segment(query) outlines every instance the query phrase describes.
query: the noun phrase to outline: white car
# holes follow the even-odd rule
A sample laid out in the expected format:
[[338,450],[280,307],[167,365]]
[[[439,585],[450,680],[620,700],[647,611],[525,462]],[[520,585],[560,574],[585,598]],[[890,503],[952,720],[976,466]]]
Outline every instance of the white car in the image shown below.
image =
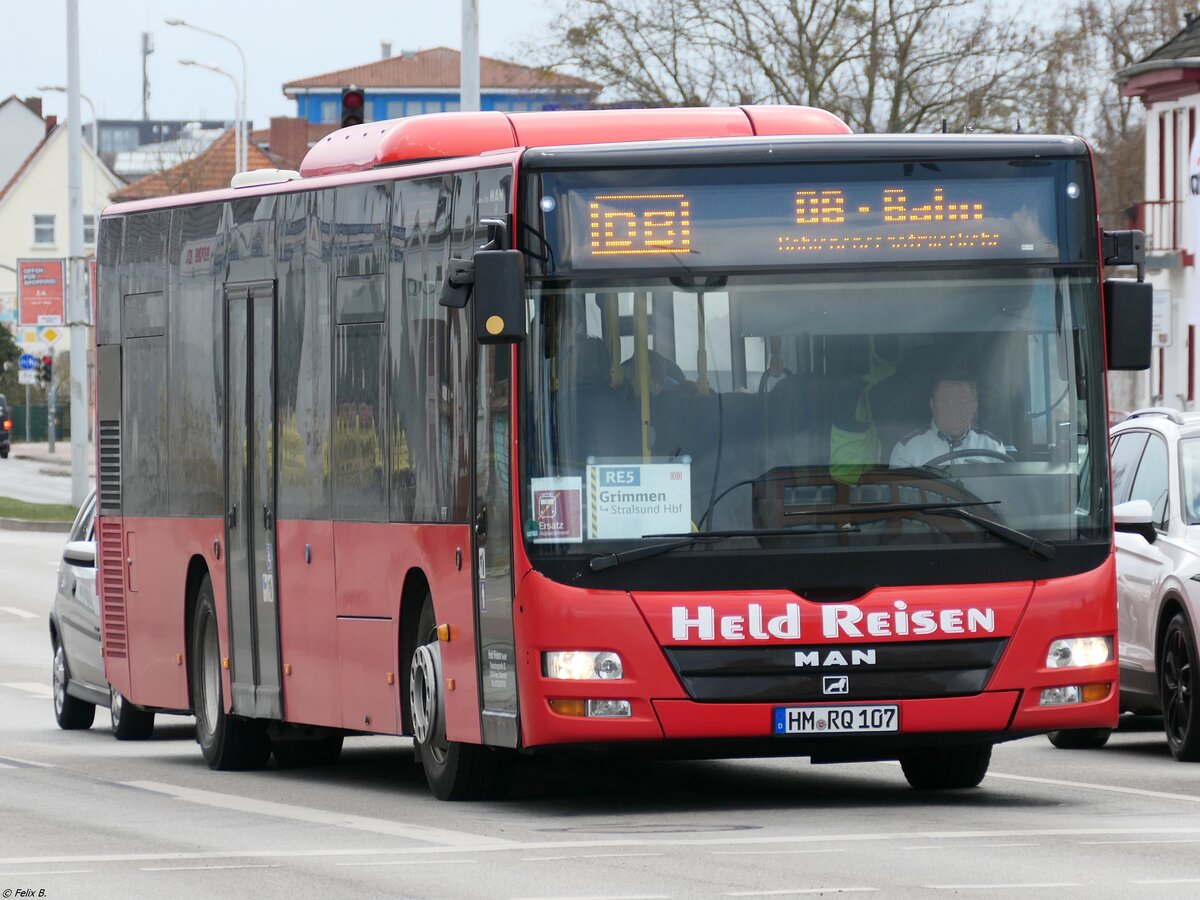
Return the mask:
[[[1200,413],[1183,413],[1169,408],[1151,408],[1132,413],[1110,430],[1118,597],[1118,653],[1120,669],[1120,703],[1123,712],[1162,715],[1170,751],[1180,761],[1200,761],[1200,666],[1196,637],[1200,614]],[[1049,738],[1059,748],[1101,747],[1109,738],[1106,729],[1054,732]]]
[[154,713],[142,710],[126,702],[119,692],[112,689],[105,678],[101,650],[101,625],[96,579],[96,547],[94,529],[96,499],[94,492],[85,500],[72,526],[59,568],[57,590],[49,621],[53,658],[53,699],[56,721],[65,730],[87,729],[93,724],[96,705],[109,706],[114,736],[121,740],[149,739],[153,731]]

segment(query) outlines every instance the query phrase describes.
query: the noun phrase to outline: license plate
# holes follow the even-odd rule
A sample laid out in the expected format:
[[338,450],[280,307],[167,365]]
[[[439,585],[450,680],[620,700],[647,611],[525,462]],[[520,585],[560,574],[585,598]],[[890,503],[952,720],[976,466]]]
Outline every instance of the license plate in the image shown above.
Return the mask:
[[774,733],[778,735],[861,733],[883,733],[899,731],[898,705],[864,705],[781,707],[774,708]]

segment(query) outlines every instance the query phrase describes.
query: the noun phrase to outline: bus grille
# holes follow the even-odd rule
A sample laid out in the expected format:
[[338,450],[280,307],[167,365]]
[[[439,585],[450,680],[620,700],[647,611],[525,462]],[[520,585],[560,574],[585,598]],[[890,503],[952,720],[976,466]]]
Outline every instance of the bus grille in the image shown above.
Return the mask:
[[796,702],[930,698],[970,695],[983,690],[1007,642],[1006,638],[976,640],[837,645],[733,647],[667,647],[663,649],[690,697],[699,701],[742,702]]
[[122,536],[122,521],[101,521],[100,525],[100,560],[101,600],[103,607],[103,650],[105,656],[122,659],[127,658],[128,648],[124,579],[124,550]]
[[121,498],[121,470],[120,425],[118,421],[101,421],[99,425],[99,510],[101,515],[120,514]]

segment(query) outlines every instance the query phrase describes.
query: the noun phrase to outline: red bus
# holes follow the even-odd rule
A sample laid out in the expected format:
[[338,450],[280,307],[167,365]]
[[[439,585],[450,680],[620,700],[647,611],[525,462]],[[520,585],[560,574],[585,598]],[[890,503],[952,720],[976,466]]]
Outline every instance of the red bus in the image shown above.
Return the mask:
[[1116,619],[1104,371],[1149,363],[1149,310],[1144,283],[1102,281],[1102,263],[1133,262],[1136,233],[1099,234],[1090,151],[1073,137],[855,136],[833,115],[802,107],[529,113],[460,113],[372,123],[336,132],[311,150],[299,172],[258,172],[226,190],[110,206],[101,221],[96,339],[100,573],[106,677],[127,702],[154,711],[194,712],[203,757],[218,770],[333,761],[348,733],[411,735],[434,794],[448,800],[502,792],[516,754],[597,750],[698,757],[798,755],[820,762],[897,759],[916,788],[972,787],[984,778],[994,743],[1050,730],[1112,727],[1117,715]]

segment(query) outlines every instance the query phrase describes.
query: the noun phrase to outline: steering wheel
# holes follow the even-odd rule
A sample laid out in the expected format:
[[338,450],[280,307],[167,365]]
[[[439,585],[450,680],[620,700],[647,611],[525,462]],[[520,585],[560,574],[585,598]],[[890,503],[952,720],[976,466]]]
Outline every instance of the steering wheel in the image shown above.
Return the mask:
[[974,449],[966,448],[961,448],[938,455],[926,462],[925,466],[938,466],[946,462],[965,457],[984,457],[1001,461],[1010,462],[1017,461],[1007,453],[987,448]]

